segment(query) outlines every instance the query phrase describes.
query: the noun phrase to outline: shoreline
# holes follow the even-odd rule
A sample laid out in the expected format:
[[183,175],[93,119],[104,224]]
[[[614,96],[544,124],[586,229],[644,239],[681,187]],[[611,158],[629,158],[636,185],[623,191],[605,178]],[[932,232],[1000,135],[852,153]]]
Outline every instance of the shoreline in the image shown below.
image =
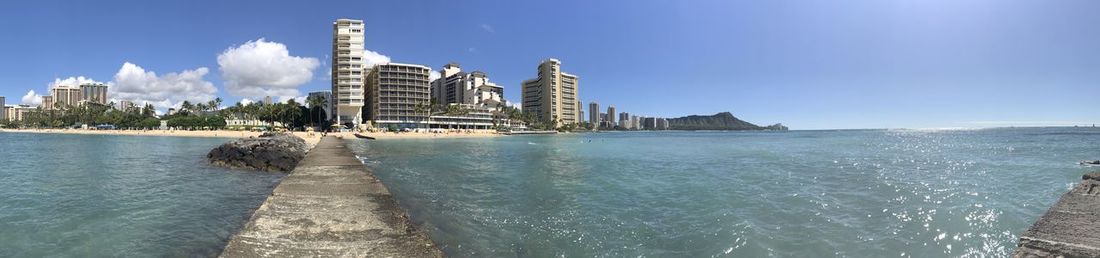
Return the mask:
[[[0,133],[24,133],[47,134],[64,134],[87,135],[135,136],[174,137],[224,138],[229,139],[247,138],[260,136],[262,132],[220,130],[206,131],[166,130],[95,130],[73,129],[0,129]],[[292,132],[292,134],[306,141],[311,146],[315,146],[320,140],[320,134],[315,134],[311,136],[304,132]]]
[[[164,136],[187,137],[230,138],[246,138],[260,136],[262,132],[217,130],[205,131],[170,130],[95,130],[73,129],[0,129],[0,133],[23,133],[101,135],[134,136]],[[373,137],[379,140],[412,139],[434,139],[457,138],[481,138],[505,136],[495,132],[478,132],[462,133],[456,132],[444,133],[410,132],[397,133],[365,132],[360,134]],[[304,139],[312,145],[320,141],[321,133],[315,133],[311,136],[306,132],[290,132],[294,135]],[[344,138],[355,138],[353,132],[328,133],[328,134]]]

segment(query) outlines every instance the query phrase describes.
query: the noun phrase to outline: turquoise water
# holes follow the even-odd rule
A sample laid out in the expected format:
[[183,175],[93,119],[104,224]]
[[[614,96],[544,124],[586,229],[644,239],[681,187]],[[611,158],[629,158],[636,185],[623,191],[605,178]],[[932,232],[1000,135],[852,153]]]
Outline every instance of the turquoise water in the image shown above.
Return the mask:
[[877,130],[857,131],[603,133],[549,136],[514,136],[489,139],[444,139],[356,142],[353,146],[408,210],[413,221],[424,226],[449,255],[456,257],[834,257],[909,257],[1006,256],[1014,250],[1018,236],[1088,170],[1075,163],[1084,159],[1100,159],[1100,129],[1055,128],[936,131]]
[[232,234],[246,223],[252,210],[260,205],[282,175],[255,172],[229,171],[207,165],[205,155],[212,148],[229,140],[224,138],[200,138],[28,134],[0,133],[0,257],[191,257],[216,256]]

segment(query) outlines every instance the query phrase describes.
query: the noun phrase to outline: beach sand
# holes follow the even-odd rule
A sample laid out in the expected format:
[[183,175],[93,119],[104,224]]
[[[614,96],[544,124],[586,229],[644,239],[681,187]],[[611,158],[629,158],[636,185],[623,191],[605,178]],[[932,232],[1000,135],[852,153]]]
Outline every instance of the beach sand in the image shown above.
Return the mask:
[[[39,133],[64,134],[106,135],[145,136],[164,136],[187,137],[208,137],[231,138],[240,138],[255,137],[261,135],[261,132],[236,131],[226,131],[222,130],[214,131],[196,131],[174,130],[94,130],[72,129],[0,129],[0,132]],[[305,132],[294,132],[293,134],[303,139],[311,146],[316,145],[320,140],[320,134],[314,133],[311,137]]]
[[[222,130],[208,131],[164,130],[94,130],[72,129],[0,129],[0,132],[41,133],[66,134],[109,135],[144,136],[165,136],[188,137],[210,137],[233,138],[243,138],[259,136],[262,132],[234,131],[226,131]],[[500,133],[481,131],[468,133],[464,132],[438,133],[417,132],[395,133],[368,132],[363,134],[381,140],[408,139],[432,139],[455,138],[477,138],[503,136]],[[293,132],[294,135],[303,139],[312,146],[316,145],[321,139],[321,133]],[[345,132],[341,133],[329,133],[346,139],[351,139],[355,138],[352,132]]]

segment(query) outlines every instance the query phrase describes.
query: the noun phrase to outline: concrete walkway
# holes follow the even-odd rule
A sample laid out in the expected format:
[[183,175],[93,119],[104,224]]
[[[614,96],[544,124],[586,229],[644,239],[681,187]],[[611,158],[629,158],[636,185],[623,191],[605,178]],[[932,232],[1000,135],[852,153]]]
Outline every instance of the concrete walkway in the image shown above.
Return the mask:
[[354,155],[345,145],[345,141],[330,136],[322,139],[305,157],[291,174],[284,178],[262,205],[252,216],[248,224],[230,240],[220,257],[443,257],[441,251],[433,245],[426,233],[415,228],[408,219],[405,210],[400,207],[386,188]]
[[1082,177],[1082,181],[1064,195],[1021,236],[1017,249],[1012,256],[1017,257],[1100,257],[1100,172],[1093,172]]

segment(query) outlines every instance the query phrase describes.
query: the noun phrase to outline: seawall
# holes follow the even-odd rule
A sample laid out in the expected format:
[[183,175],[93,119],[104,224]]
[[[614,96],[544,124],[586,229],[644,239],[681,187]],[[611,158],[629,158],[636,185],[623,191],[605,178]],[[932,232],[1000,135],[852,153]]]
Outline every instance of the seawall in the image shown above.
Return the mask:
[[220,257],[443,257],[442,253],[430,240],[426,232],[418,229],[409,221],[406,211],[401,208],[388,190],[361,162],[347,147],[344,141],[331,136],[322,139],[305,157],[291,173],[280,182],[273,192],[255,212],[242,230],[232,237]]
[[1065,194],[1020,237],[1017,250],[1013,253],[1013,257],[1100,257],[1100,212],[1100,170],[1083,176],[1081,182]]

